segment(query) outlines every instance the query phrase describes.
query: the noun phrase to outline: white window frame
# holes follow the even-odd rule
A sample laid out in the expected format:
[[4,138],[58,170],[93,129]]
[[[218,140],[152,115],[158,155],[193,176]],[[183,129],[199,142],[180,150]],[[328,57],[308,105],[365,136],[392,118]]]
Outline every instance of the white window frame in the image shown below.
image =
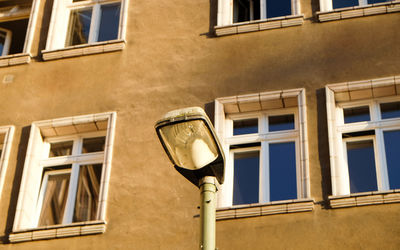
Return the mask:
[[[100,185],[99,203],[97,214],[97,220],[101,221],[105,221],[108,184],[110,176],[113,144],[114,138],[116,113],[114,112],[63,118],[36,122],[32,124],[21,184],[13,230],[14,231],[37,228],[42,205],[39,201],[41,196],[42,175],[44,168],[52,166],[63,165],[71,165],[71,172],[70,181],[78,181],[79,171],[79,165],[96,164],[102,164],[102,173]],[[105,147],[103,152],[81,153],[83,138],[95,138],[95,137],[105,136]],[[72,154],[67,156],[49,157],[50,143],[70,141],[74,141],[73,150]],[[76,191],[76,183],[69,186],[69,193],[66,210],[64,217],[62,226],[70,224],[72,221]]]
[[0,158],[0,201],[1,201],[3,186],[4,186],[5,178],[7,172],[7,168],[11,151],[15,128],[14,126],[0,126],[0,138],[2,139],[0,142],[0,147],[1,151]]
[[[274,143],[295,142],[297,199],[309,198],[310,193],[308,163],[308,150],[307,127],[305,103],[305,89],[300,89],[296,90],[288,90],[287,93],[291,93],[292,98],[296,98],[297,102],[296,106],[269,109],[257,108],[260,102],[261,96],[265,95],[270,96],[275,99],[278,103],[284,99],[285,91],[269,92],[251,95],[220,98],[215,101],[215,125],[216,131],[222,143],[226,159],[225,180],[224,184],[219,186],[218,199],[218,207],[231,207],[233,203],[234,153],[260,150],[259,203],[265,203],[270,201],[269,184],[269,176],[268,145]],[[268,116],[285,115],[294,114],[294,129],[268,132]],[[252,118],[258,118],[258,133],[239,135],[233,135],[233,120],[251,119]],[[239,100],[242,98],[246,100],[246,104],[253,103],[255,111],[249,111],[229,113],[229,105],[235,104],[239,106],[239,111],[241,105]],[[230,145],[248,144],[249,143],[260,143],[260,146],[246,148],[230,149]],[[268,100],[275,102],[272,98]]]
[[66,45],[69,33],[71,11],[88,8],[92,8],[92,14],[88,44],[98,43],[97,42],[98,35],[101,18],[101,5],[106,5],[116,3],[120,3],[120,16],[118,30],[118,36],[116,40],[124,40],[126,35],[127,7],[129,4],[129,0],[93,0],[81,1],[73,3],[72,0],[54,0],[52,14],[46,46],[46,50],[53,50],[70,47]]
[[[333,187],[333,195],[345,195],[350,194],[350,183],[348,169],[346,143],[350,141],[360,141],[365,140],[365,138],[373,139],[374,145],[377,185],[378,191],[385,191],[390,190],[389,179],[387,170],[383,132],[394,130],[400,130],[400,118],[381,119],[380,104],[385,103],[400,102],[400,97],[383,97],[381,98],[368,99],[364,100],[340,103],[336,104],[335,112],[336,122],[335,120],[336,134],[336,143],[337,147],[339,164],[335,164],[336,171],[331,172],[341,172],[339,181],[335,180],[335,185]],[[344,124],[344,115],[343,110],[346,108],[360,107],[361,106],[368,106],[370,114],[370,121],[364,121]],[[360,136],[343,139],[341,134],[363,131],[371,131],[372,129],[375,133],[375,135],[367,136]],[[339,184],[341,188],[334,188]]]
[[[221,26],[232,25],[233,23],[233,11],[234,5],[233,0],[218,0],[217,26]],[[260,1],[260,20],[267,19],[267,7],[266,0],[252,0],[255,1]],[[298,0],[291,0],[291,15],[299,15],[300,13],[300,1]]]

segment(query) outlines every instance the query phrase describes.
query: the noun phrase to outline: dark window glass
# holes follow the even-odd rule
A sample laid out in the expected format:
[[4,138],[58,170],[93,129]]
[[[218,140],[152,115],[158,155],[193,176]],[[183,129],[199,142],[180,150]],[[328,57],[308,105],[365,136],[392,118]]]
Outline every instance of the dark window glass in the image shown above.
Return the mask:
[[295,144],[294,142],[288,142],[286,143],[279,143],[269,144],[269,157],[270,179],[270,200],[273,201],[281,200],[296,199],[297,197],[296,159]]
[[83,139],[82,153],[88,153],[104,151],[105,139],[105,137],[98,137],[94,138],[87,138]]
[[233,198],[233,205],[246,204],[254,203],[258,203],[259,199],[259,151],[255,151],[251,152],[235,153],[234,156],[234,175]]
[[52,143],[50,144],[50,148],[49,157],[66,156],[71,155],[72,153],[73,141],[65,141],[67,142]]
[[344,115],[344,123],[351,123],[365,121],[370,121],[369,107],[367,106],[360,106],[362,107],[347,108],[343,109]]
[[86,165],[80,166],[79,177],[76,197],[74,213],[73,222],[77,222],[95,220],[97,219],[97,213],[99,200],[100,186],[102,170],[102,164],[95,164],[93,165]]
[[239,120],[233,121],[233,135],[238,135],[247,134],[258,133],[258,120],[256,117],[255,119],[251,119]]
[[267,16],[267,18],[270,18],[283,16],[287,16],[292,14],[291,11],[291,0],[266,0]]
[[0,27],[8,30],[11,31],[12,36],[11,37],[11,41],[8,54],[11,55],[11,54],[22,53],[25,44],[25,40],[27,28],[28,26],[29,18],[25,18],[27,19],[22,19],[4,22],[0,22]]
[[92,13],[92,9],[86,9],[82,10],[76,10],[71,12],[70,29],[69,42],[66,44],[70,46],[74,45],[85,44],[89,42],[89,38],[90,28]]
[[260,1],[258,0],[234,0],[233,5],[233,23],[242,22],[253,20],[257,20],[260,19]]
[[0,31],[0,56],[2,55],[5,43],[7,33],[3,31]]
[[400,117],[400,102],[394,102],[390,103],[384,103],[380,104],[381,114],[382,119],[386,119]]
[[333,0],[333,7],[334,9],[348,7],[354,6],[358,6],[359,4],[358,0]]
[[386,158],[389,179],[390,189],[399,189],[400,187],[400,131],[398,130],[396,131],[385,131],[384,134],[384,139]]
[[377,191],[377,186],[376,173],[374,151],[373,144],[373,140],[364,140],[366,141],[347,142],[347,155],[349,171],[350,185],[350,189],[351,193],[373,191]]
[[272,131],[289,130],[294,129],[294,116],[293,114],[291,115],[286,115],[274,116],[270,116],[268,117],[268,121],[269,131],[272,132]]
[[368,4],[380,3],[384,2],[388,2],[391,0],[368,0]]
[[101,19],[98,38],[98,41],[104,41],[113,40],[118,38],[119,25],[120,11],[120,4],[118,3],[118,4],[101,5]]

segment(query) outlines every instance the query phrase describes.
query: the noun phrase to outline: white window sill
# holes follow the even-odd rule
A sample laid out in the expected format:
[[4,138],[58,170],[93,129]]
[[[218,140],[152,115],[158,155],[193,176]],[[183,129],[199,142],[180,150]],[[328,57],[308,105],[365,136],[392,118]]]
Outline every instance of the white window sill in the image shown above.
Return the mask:
[[43,50],[42,53],[44,61],[53,60],[64,58],[74,57],[81,56],[96,54],[100,54],[110,52],[123,50],[125,46],[125,40],[111,40],[113,41],[108,41],[88,44],[78,45],[64,48],[55,50]]
[[9,235],[9,240],[12,243],[30,241],[48,239],[62,238],[66,237],[87,235],[104,233],[106,229],[106,221],[89,221],[85,222],[74,223],[66,225],[55,225],[24,230],[14,231]]
[[358,17],[389,13],[400,12],[400,0],[394,1],[381,3],[371,4],[363,6],[358,6],[336,9],[331,11],[321,12],[316,13],[319,21],[322,22],[338,20]]
[[236,23],[231,25],[225,26],[215,26],[215,30],[216,36],[221,36],[237,34],[258,31],[288,27],[302,25],[304,21],[304,15],[292,15],[290,16],[278,17],[252,21],[246,22]]
[[400,189],[395,189],[397,190],[381,191],[366,192],[360,193],[356,193],[348,195],[338,196],[329,196],[329,199],[331,208],[337,208],[352,207],[370,205],[384,204],[393,203],[400,203]]
[[234,207],[218,208],[216,211],[216,220],[220,220],[241,218],[259,216],[278,214],[284,214],[288,213],[301,212],[312,211],[314,207],[314,199],[295,199],[297,200],[273,201],[275,202],[261,203],[244,205],[232,206]]
[[30,62],[31,60],[31,55],[28,53],[17,53],[19,54],[14,54],[0,57],[0,67],[6,67],[15,65],[26,64]]

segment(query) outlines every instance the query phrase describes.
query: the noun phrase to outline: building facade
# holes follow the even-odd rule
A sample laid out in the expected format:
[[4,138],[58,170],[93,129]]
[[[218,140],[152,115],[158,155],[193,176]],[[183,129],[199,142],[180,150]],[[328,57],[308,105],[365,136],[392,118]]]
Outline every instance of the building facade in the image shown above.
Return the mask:
[[232,0],[190,1],[176,0],[172,2],[121,0],[7,0],[0,3],[0,249],[197,249],[199,240],[199,190],[173,169],[156,136],[153,125],[166,111],[193,106],[203,107],[212,120],[223,147],[226,159],[225,182],[218,186],[217,229],[217,248],[225,249],[397,249],[400,244],[400,104],[400,2],[379,0],[344,1],[340,0]]

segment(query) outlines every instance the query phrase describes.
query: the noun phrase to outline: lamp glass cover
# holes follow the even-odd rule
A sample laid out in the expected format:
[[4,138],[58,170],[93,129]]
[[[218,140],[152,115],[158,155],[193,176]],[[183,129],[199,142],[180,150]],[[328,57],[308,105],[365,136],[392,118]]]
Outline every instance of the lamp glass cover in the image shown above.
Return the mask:
[[218,151],[216,143],[210,130],[202,120],[193,120],[169,125],[160,128],[160,134],[170,155],[174,159],[174,164],[180,167],[192,170],[199,169],[214,161],[218,156]]

